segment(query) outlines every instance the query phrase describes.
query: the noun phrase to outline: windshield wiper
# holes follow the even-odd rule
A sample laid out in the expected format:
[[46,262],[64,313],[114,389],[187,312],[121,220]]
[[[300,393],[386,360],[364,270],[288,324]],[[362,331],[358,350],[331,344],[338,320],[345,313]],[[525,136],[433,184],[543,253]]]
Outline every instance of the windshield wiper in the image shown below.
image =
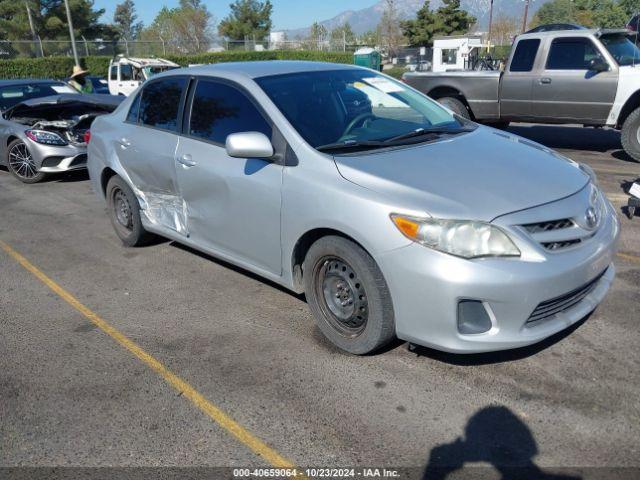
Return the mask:
[[389,145],[384,141],[371,140],[369,141],[362,141],[349,140],[342,142],[330,143],[316,147],[316,150],[324,152],[339,150],[364,149],[375,148],[388,147]]
[[461,133],[474,131],[472,130],[474,129],[465,127],[452,129],[453,128],[441,128],[436,127],[432,128],[419,128],[415,130],[390,138],[384,141],[384,142],[388,144],[393,143],[404,140],[431,134],[449,134],[453,135]]

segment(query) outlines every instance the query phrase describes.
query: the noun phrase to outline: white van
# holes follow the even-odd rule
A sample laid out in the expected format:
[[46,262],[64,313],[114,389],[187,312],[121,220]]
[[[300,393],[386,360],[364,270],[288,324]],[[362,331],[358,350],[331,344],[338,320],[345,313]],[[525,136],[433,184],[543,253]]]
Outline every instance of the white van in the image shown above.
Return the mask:
[[112,95],[122,95],[127,96],[131,93],[142,83],[154,75],[161,72],[172,69],[180,68],[179,64],[160,58],[137,58],[118,56],[111,60],[109,68],[108,82],[109,92]]

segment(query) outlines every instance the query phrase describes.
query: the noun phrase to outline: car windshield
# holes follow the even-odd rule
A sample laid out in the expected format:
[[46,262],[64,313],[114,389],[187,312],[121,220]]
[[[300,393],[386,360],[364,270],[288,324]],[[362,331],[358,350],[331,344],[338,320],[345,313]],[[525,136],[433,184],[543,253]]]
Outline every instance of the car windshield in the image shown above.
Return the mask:
[[299,133],[312,147],[321,149],[343,143],[355,146],[364,145],[370,146],[385,141],[405,139],[405,143],[413,142],[424,131],[464,131],[462,123],[435,102],[408,88],[404,84],[369,70],[359,69],[296,73],[258,78],[256,81]]
[[634,65],[640,62],[640,49],[625,35],[617,34],[619,35],[603,35],[600,39],[609,52],[620,66]]
[[0,111],[3,111],[19,103],[29,99],[44,97],[64,93],[79,93],[62,82],[53,82],[51,83],[40,83],[12,85],[4,86],[0,87]]

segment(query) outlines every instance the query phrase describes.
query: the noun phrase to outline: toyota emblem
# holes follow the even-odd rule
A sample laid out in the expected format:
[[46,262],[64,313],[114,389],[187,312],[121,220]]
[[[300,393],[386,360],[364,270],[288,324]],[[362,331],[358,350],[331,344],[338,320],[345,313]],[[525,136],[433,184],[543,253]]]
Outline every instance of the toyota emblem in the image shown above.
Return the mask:
[[585,214],[586,226],[590,229],[595,229],[598,224],[598,217],[596,211],[593,207],[589,207],[586,211]]

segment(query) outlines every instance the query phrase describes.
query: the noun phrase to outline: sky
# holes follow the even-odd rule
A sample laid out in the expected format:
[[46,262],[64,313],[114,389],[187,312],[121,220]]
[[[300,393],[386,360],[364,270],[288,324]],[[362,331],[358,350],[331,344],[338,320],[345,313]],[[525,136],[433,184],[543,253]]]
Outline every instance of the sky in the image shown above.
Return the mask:
[[[374,4],[377,0],[272,0],[273,8],[272,18],[275,30],[284,29],[290,29],[309,26],[314,22],[328,19],[345,10],[356,10],[368,7]],[[164,6],[171,8],[178,5],[179,0],[134,0],[139,19],[147,25],[151,23],[160,9]],[[230,0],[204,0],[203,2],[213,14],[218,22],[228,14]],[[103,21],[112,21],[115,7],[122,0],[95,0],[95,8],[102,8],[106,10]]]

